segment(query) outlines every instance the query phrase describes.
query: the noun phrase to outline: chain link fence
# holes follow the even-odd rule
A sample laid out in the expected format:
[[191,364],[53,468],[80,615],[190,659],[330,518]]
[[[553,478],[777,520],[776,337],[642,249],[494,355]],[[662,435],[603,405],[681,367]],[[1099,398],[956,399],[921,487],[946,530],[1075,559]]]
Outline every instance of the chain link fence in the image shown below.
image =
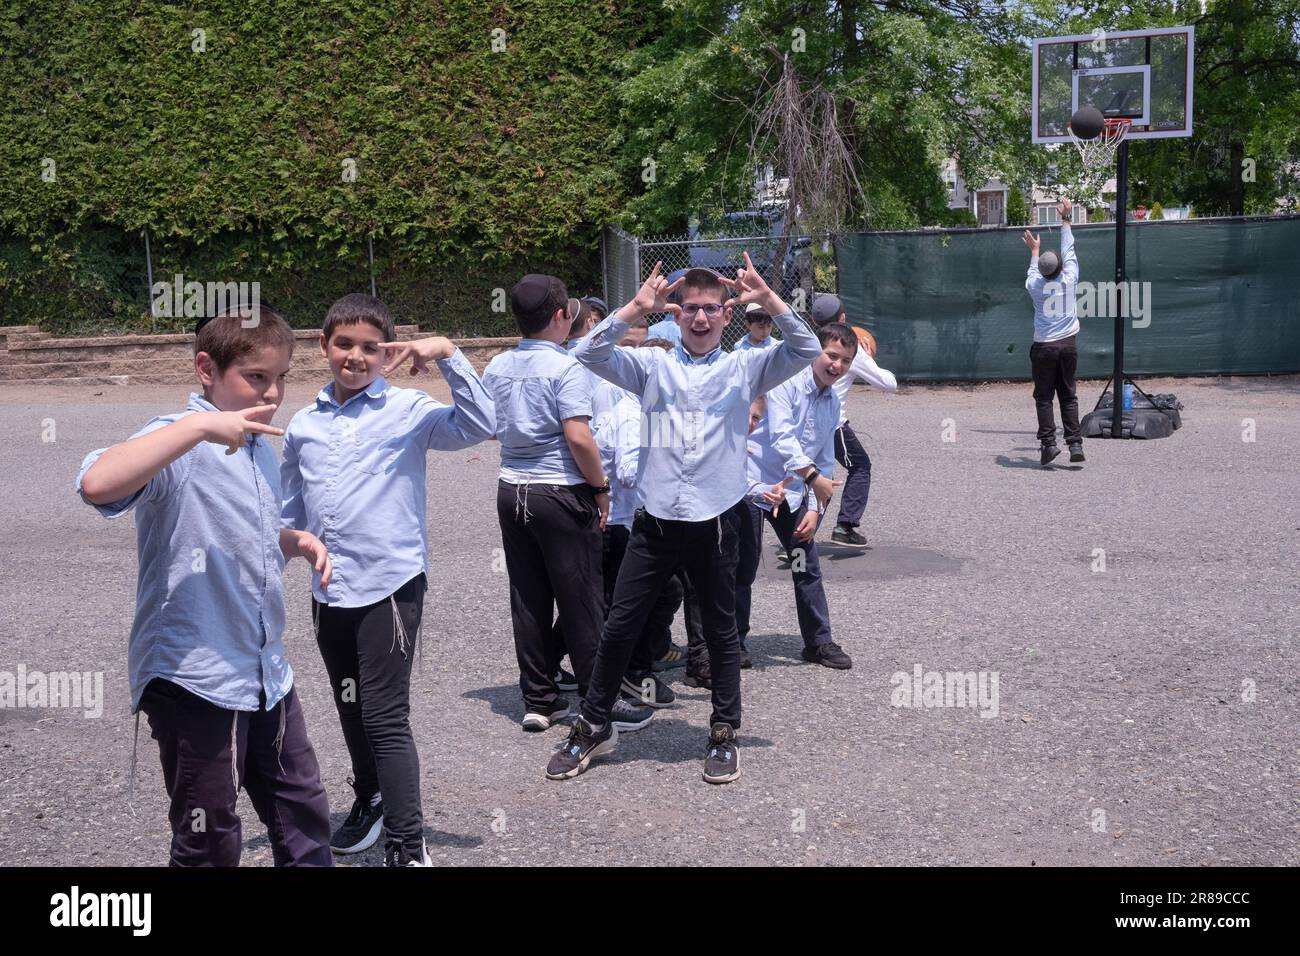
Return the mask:
[[[605,300],[612,310],[629,301],[659,260],[663,262],[662,275],[695,267],[707,267],[730,277],[744,264],[743,254],[747,253],[766,280],[796,312],[807,314],[815,294],[837,290],[834,248],[830,236],[790,236],[782,246],[781,236],[763,235],[656,236],[637,237],[611,225],[602,234],[602,264]],[[742,317],[737,313],[723,332],[723,346],[729,349],[747,333]],[[773,329],[773,335],[779,338],[779,330]]]

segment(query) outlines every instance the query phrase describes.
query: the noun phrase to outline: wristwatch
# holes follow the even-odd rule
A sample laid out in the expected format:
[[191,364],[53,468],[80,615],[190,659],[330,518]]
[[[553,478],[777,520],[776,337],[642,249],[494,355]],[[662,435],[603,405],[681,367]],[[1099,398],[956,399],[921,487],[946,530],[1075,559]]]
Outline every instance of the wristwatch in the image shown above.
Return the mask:
[[820,472],[814,465],[811,472],[805,479],[806,484],[811,485],[820,477]]
[[588,486],[594,494],[609,494],[611,490],[611,483],[607,475],[603,485],[598,486],[588,483]]

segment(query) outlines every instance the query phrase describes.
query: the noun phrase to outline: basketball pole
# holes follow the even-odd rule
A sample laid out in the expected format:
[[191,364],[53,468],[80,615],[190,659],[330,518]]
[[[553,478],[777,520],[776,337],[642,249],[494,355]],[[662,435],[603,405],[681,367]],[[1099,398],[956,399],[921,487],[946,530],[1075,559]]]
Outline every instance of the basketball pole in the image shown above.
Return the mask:
[[[1117,301],[1127,303],[1128,299],[1125,283],[1128,170],[1128,154],[1129,142],[1126,137],[1119,145],[1117,159],[1117,219],[1115,249],[1115,279],[1117,286]],[[1124,380],[1123,360],[1125,315],[1128,309],[1116,309],[1114,336],[1114,354],[1112,384],[1113,412],[1111,426],[1111,437],[1117,439],[1121,438],[1123,384]]]

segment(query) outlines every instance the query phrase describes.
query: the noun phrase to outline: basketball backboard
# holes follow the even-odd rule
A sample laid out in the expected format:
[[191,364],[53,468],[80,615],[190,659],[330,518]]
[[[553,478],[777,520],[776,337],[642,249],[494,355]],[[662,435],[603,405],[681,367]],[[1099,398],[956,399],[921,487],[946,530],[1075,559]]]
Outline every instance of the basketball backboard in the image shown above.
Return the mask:
[[1094,106],[1107,118],[1124,118],[1132,121],[1127,138],[1133,140],[1191,136],[1192,128],[1194,57],[1194,26],[1111,32],[1097,30],[1091,34],[1033,39],[1033,143],[1070,142],[1068,124],[1075,111],[1086,105]]

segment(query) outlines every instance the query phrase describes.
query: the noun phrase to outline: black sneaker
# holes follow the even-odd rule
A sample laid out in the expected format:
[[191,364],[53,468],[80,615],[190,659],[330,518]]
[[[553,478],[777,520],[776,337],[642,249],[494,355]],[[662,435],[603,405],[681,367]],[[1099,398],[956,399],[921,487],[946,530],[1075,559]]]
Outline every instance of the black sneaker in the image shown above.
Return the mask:
[[661,680],[653,676],[647,676],[638,684],[624,678],[621,684],[622,690],[633,699],[634,703],[657,709],[671,706],[675,701],[675,695],[669,686]]
[[652,663],[652,670],[657,673],[686,665],[688,654],[687,650],[679,645],[671,644],[669,649],[664,656]]
[[635,702],[620,697],[615,702],[610,712],[610,722],[619,732],[631,732],[642,729],[650,723],[654,715],[654,710],[650,707],[641,705],[639,696]]
[[555,780],[569,779],[582,773],[594,757],[611,751],[616,747],[618,731],[612,721],[607,721],[600,732],[594,732],[584,717],[580,716],[575,721],[568,739],[551,757],[546,768],[546,777]]
[[712,689],[711,665],[706,661],[697,667],[692,667],[688,663],[684,682],[687,686],[708,689]]
[[333,852],[340,854],[351,854],[363,852],[371,847],[378,841],[383,825],[383,808],[380,794],[376,793],[372,796],[363,798],[359,793],[347,817],[334,832],[330,840],[330,846]]
[[782,564],[790,564],[790,558],[786,549],[782,547],[776,551],[776,557],[778,562]]
[[578,683],[575,676],[563,668],[559,668],[554,676],[554,681],[558,690],[566,692],[571,692],[578,689]]
[[547,730],[556,723],[568,717],[570,713],[568,700],[560,699],[549,709],[541,707],[528,709],[521,723],[523,730],[531,732],[539,732]]
[[422,839],[422,846],[418,855],[408,851],[401,843],[393,843],[386,846],[384,867],[431,867],[432,865],[427,853],[427,848]]
[[1060,450],[1058,446],[1054,444],[1044,444],[1041,449],[1040,456],[1040,467],[1046,467],[1056,458],[1060,455]]
[[805,661],[818,664],[833,669],[851,669],[851,657],[836,644],[832,642],[810,648],[806,647],[802,650],[801,655]]
[[714,784],[730,783],[740,776],[738,751],[734,729],[729,724],[717,723],[712,726],[704,764],[703,777],[705,781]]
[[753,664],[751,655],[749,653],[743,641],[741,641],[741,661],[740,665],[741,669],[752,669]]
[[1085,462],[1085,457],[1081,443],[1074,443],[1069,445],[1070,456],[1069,459],[1070,462]]
[[866,547],[867,539],[852,526],[845,524],[838,524],[832,532],[832,540],[836,543],[859,547]]

